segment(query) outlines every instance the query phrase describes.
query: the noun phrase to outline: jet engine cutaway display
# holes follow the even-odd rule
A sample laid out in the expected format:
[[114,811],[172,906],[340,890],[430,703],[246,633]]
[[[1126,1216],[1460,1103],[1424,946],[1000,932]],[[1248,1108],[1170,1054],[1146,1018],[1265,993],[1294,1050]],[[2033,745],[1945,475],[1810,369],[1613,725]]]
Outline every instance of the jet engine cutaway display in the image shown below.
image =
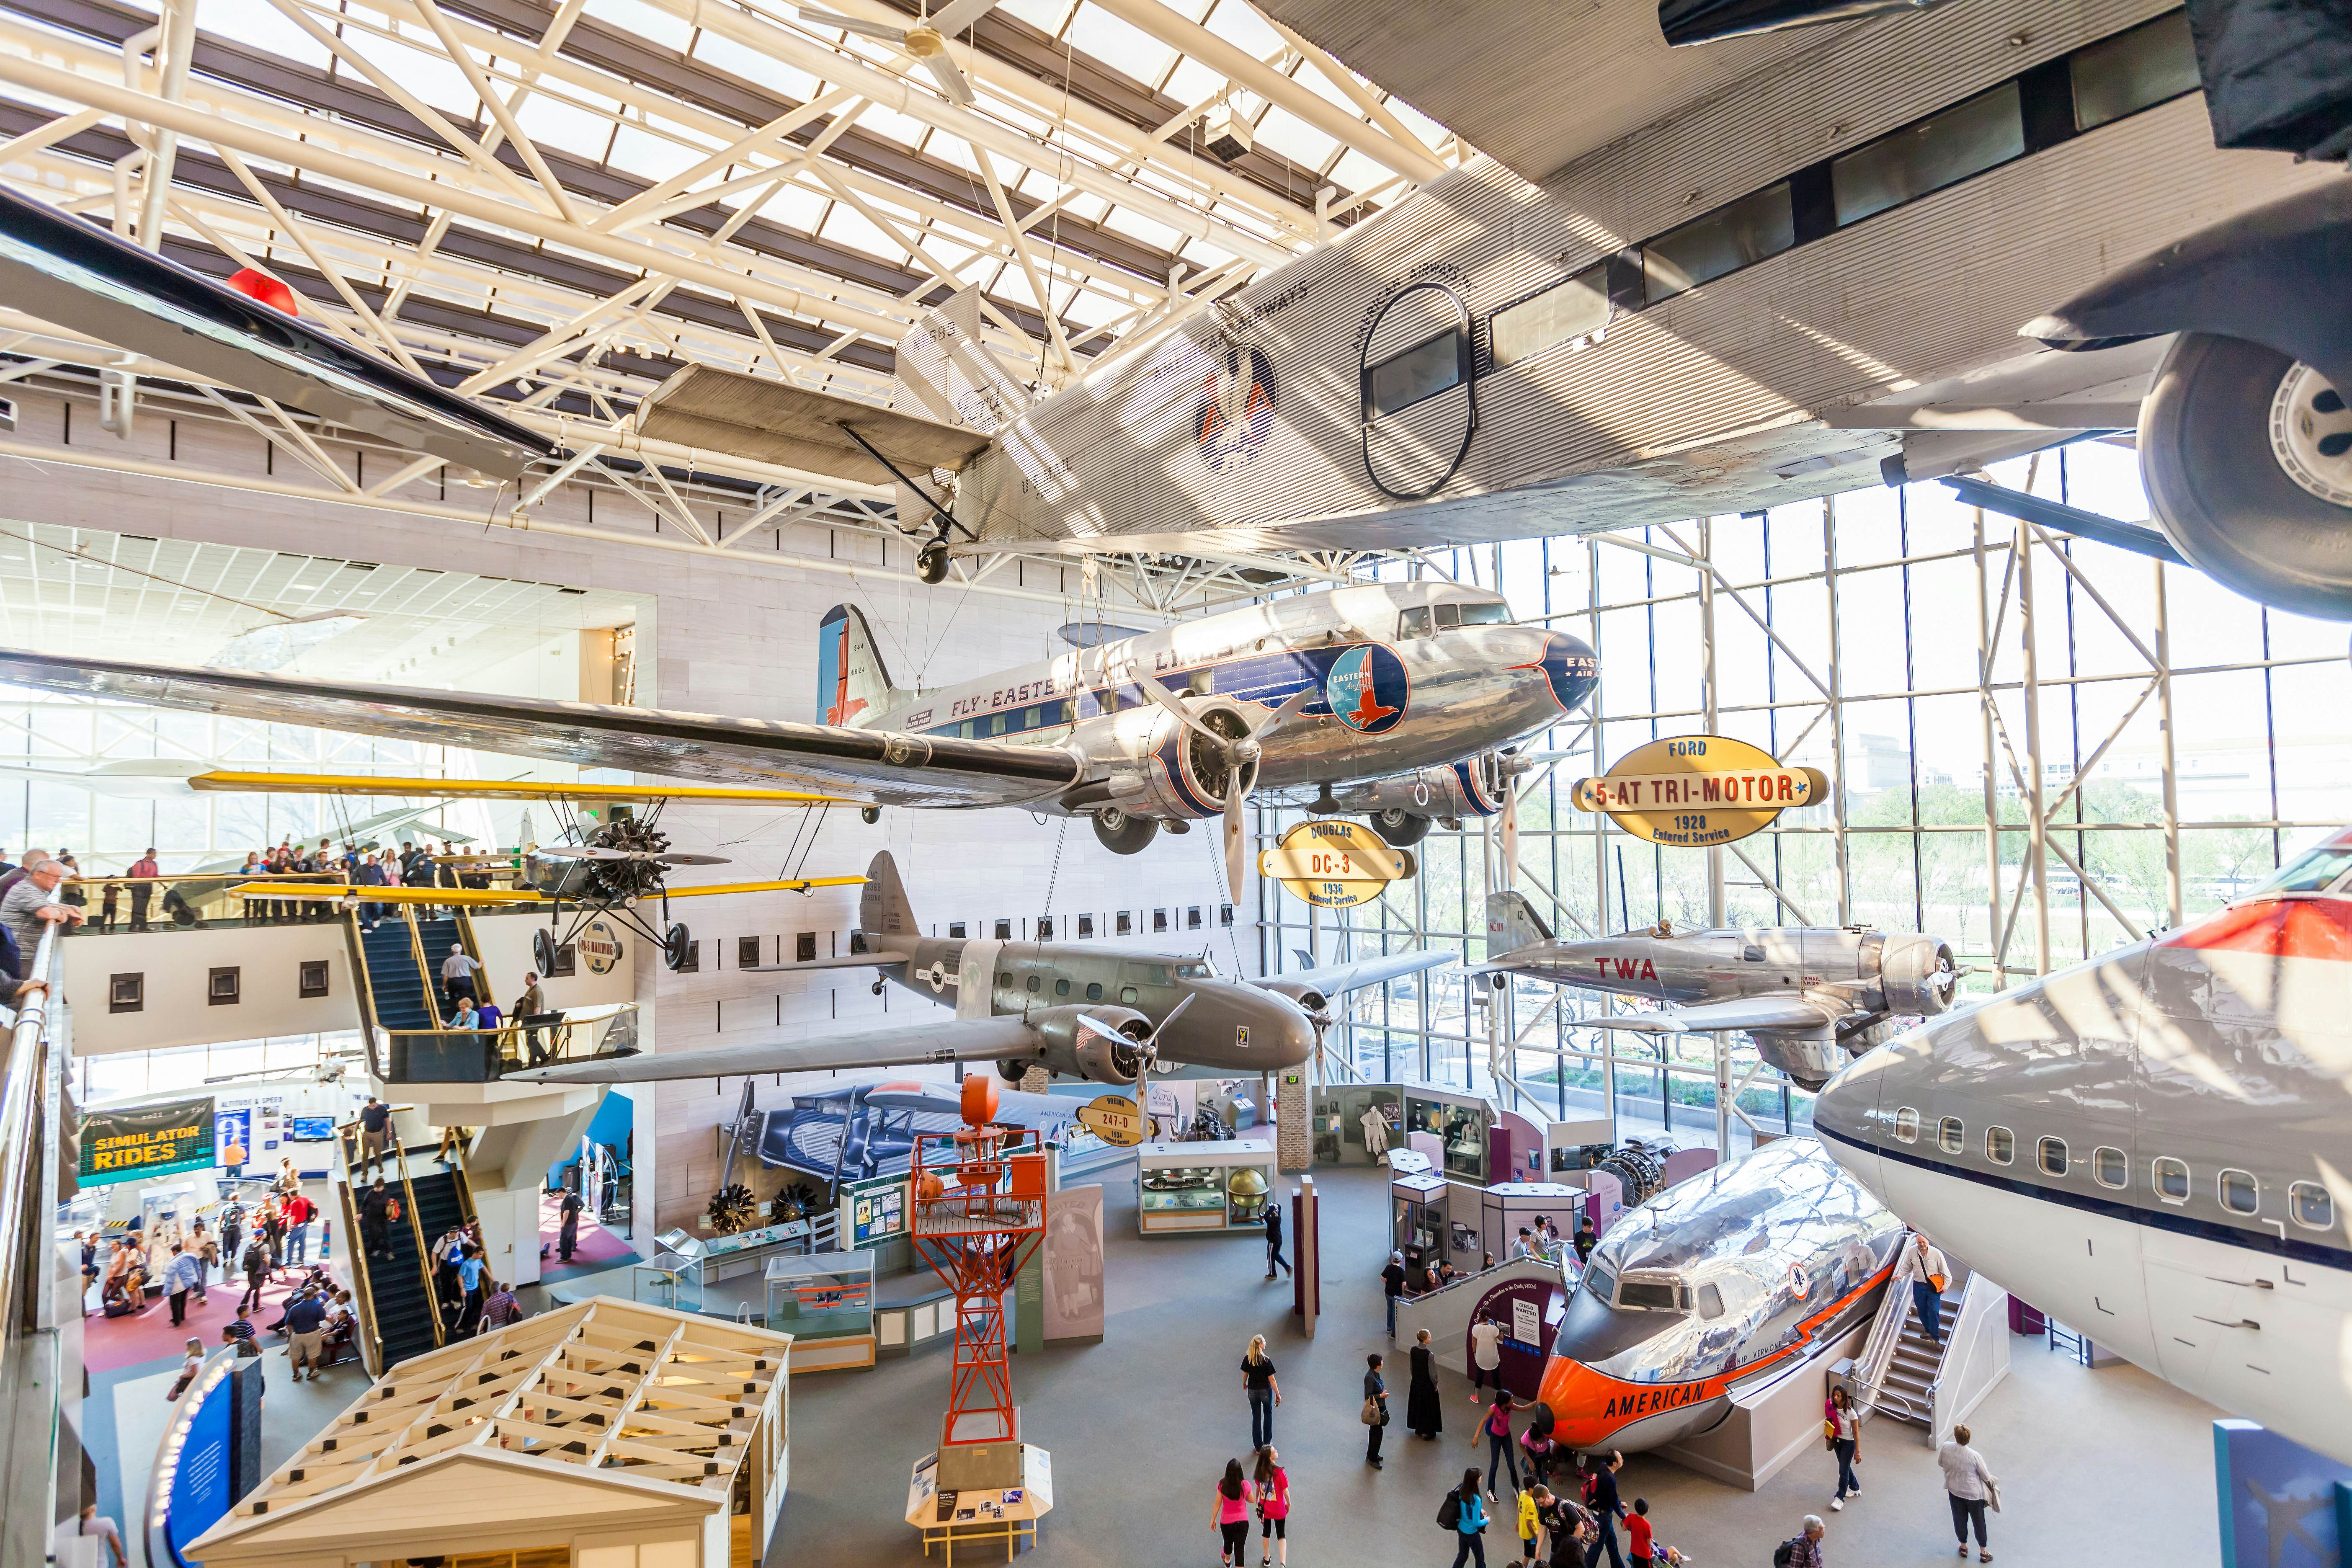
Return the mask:
[[1670,927],[1582,941],[1557,940],[1523,894],[1506,892],[1488,896],[1488,973],[1520,974],[1578,989],[1610,993],[1664,1004],[1655,1010],[1581,1019],[1579,1026],[1664,1033],[1733,1031],[1748,1033],[1763,1059],[1807,1090],[1818,1090],[1851,1059],[1891,1037],[1897,1018],[1938,1016],[1950,1009],[1959,977],[1950,945],[1932,936],[1881,933],[1856,929],[1767,927],[1675,932]]
[[1792,1137],[1678,1184],[1622,1215],[1597,1245],[1567,1303],[1538,1394],[1555,1415],[1555,1438],[1579,1449],[1644,1449],[1670,1444],[1716,1426],[1743,1388],[1832,1349],[1877,1310],[1905,1228],[1811,1139]]

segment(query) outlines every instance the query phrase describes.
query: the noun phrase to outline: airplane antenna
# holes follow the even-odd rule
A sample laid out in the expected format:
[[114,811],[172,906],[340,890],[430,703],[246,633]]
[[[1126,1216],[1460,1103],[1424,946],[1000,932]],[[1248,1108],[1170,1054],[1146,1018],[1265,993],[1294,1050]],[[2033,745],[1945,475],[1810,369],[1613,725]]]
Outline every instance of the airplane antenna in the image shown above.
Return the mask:
[[1630,930],[1630,900],[1627,893],[1622,848],[1622,845],[1615,847],[1616,866],[1620,886],[1621,912],[1620,922],[1620,931]]

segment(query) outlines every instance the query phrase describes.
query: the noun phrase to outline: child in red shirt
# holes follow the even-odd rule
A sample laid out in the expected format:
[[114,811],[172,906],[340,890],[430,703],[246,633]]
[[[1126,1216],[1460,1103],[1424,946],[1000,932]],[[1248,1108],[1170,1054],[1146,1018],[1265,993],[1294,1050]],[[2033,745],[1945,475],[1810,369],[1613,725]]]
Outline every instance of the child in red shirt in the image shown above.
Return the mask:
[[1647,1516],[1647,1500],[1638,1498],[1633,1500],[1633,1512],[1626,1521],[1630,1563],[1638,1568],[1648,1568],[1654,1558],[1653,1527]]

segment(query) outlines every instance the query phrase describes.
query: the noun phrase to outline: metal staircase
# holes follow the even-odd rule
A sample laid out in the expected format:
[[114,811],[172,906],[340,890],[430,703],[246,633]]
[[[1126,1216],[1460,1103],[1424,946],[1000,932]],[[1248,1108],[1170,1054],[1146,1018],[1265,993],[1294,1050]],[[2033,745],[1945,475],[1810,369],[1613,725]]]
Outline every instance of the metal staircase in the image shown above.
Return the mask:
[[1887,1290],[1864,1349],[1850,1373],[1850,1387],[1864,1417],[1876,1411],[1920,1428],[1938,1446],[2008,1372],[2009,1359],[2005,1319],[2007,1294],[1999,1286],[1947,1254],[1950,1270],[1942,1298],[1941,1345],[1929,1341],[1919,1327],[1909,1286]]
[[[1952,1341],[1948,1331],[1941,1344],[1929,1341],[1920,1327],[1907,1284],[1899,1295],[1891,1290],[1880,1316],[1893,1312],[1896,1329],[1889,1355],[1869,1404],[1894,1418],[1933,1431],[1936,1394]],[[1964,1265],[1953,1263],[1942,1299],[1942,1330],[1956,1328],[1969,1273]]]

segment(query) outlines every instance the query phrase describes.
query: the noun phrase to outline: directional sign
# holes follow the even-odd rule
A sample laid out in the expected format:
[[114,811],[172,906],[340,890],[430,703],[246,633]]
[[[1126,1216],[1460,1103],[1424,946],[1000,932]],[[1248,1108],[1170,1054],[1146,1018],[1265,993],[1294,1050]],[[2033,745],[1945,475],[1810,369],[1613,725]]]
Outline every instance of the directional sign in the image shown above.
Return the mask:
[[1276,847],[1262,852],[1258,865],[1262,877],[1281,880],[1293,894],[1319,908],[1346,908],[1376,900],[1391,881],[1410,879],[1418,868],[1411,852],[1391,846],[1366,824],[1345,820],[1308,820],[1287,830]]
[[1146,1131],[1145,1119],[1132,1097],[1107,1093],[1079,1108],[1076,1114],[1077,1121],[1107,1143],[1119,1147],[1133,1147],[1144,1142]]
[[1769,826],[1781,811],[1822,804],[1830,797],[1830,780],[1819,769],[1784,767],[1765,752],[1747,742],[1721,736],[1694,735],[1652,742],[1622,757],[1602,777],[1580,779],[1571,796],[1577,810],[1605,812],[1620,826],[1649,841],[1670,846],[1711,847],[1741,839]]

